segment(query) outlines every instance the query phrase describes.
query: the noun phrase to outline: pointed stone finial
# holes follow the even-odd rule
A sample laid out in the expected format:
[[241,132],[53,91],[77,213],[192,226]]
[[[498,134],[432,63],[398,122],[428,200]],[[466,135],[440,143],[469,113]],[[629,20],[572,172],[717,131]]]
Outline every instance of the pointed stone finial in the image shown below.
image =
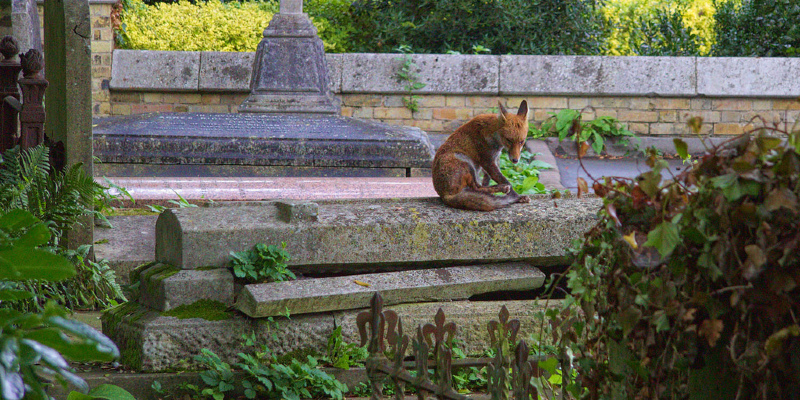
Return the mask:
[[15,56],[19,53],[19,46],[16,40],[13,36],[8,35],[0,39],[0,52],[5,60],[9,60]]

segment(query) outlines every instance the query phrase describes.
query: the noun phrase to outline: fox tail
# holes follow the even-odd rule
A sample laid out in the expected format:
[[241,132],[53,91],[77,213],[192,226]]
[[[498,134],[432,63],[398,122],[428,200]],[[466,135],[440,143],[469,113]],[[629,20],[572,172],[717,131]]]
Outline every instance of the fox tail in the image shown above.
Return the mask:
[[460,209],[480,211],[490,211],[510,205],[518,202],[521,196],[514,192],[501,196],[495,196],[475,191],[468,188],[466,188],[459,193],[452,195],[446,195],[442,197],[443,202],[449,206]]

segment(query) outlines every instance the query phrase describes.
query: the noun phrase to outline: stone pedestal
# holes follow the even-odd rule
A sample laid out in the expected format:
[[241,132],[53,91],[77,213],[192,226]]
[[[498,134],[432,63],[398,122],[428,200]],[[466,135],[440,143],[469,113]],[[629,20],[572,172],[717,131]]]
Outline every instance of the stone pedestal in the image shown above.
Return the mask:
[[317,31],[305,13],[285,13],[283,3],[281,13],[275,15],[269,26],[264,32],[264,36],[257,49],[251,81],[251,94],[239,108],[239,112],[270,113],[297,113],[338,114],[340,110],[339,101],[329,91],[323,44],[317,35]]

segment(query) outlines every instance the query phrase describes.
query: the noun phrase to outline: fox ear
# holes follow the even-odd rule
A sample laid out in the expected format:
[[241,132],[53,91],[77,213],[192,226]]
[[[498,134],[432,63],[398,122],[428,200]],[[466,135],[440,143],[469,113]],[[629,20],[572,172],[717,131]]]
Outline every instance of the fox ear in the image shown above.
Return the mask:
[[498,117],[500,122],[505,124],[506,120],[505,114],[507,114],[507,111],[501,102],[498,102],[499,108],[499,113]]
[[517,115],[525,117],[525,119],[527,119],[528,111],[527,101],[525,100],[523,100],[520,105]]

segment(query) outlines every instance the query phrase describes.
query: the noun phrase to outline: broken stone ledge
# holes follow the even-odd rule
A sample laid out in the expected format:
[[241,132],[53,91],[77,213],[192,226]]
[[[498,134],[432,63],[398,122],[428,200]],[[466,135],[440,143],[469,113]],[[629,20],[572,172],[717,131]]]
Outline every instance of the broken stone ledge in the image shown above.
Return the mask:
[[[231,363],[238,361],[237,353],[250,351],[242,343],[242,335],[255,334],[257,343],[265,345],[277,354],[325,354],[328,337],[335,327],[342,326],[343,341],[350,343],[360,343],[355,320],[359,310],[302,315],[275,318],[271,321],[266,319],[253,319],[234,312],[228,320],[208,321],[199,318],[181,319],[166,316],[133,302],[107,312],[102,316],[103,332],[113,340],[121,350],[121,363],[136,370],[154,372],[181,369],[192,366],[194,356],[203,348],[208,348],[221,357],[223,361]],[[463,340],[463,350],[470,355],[478,355],[490,345],[486,325],[491,320],[496,320],[501,307],[506,305],[512,319],[519,319],[521,323],[520,337],[528,337],[541,325],[535,314],[548,306],[554,306],[558,302],[531,301],[476,302],[465,301],[395,305],[391,307],[402,318],[405,329],[410,333],[418,324],[431,323],[437,311],[441,306],[448,321],[455,322],[458,328],[456,337]],[[188,365],[178,363],[185,361]]]
[[237,300],[236,308],[251,317],[258,318],[281,315],[288,309],[294,314],[345,310],[369,307],[371,299],[376,291],[382,294],[385,305],[426,301],[460,300],[468,298],[472,295],[492,292],[529,290],[541,287],[546,277],[538,268],[526,263],[510,263],[506,264],[442,268],[299,280],[245,285]]
[[[564,198],[555,200],[541,195],[527,204],[518,204],[488,213],[459,210],[447,207],[437,198],[319,201],[316,218],[299,218],[288,223],[278,215],[288,215],[286,210],[281,212],[274,202],[215,203],[213,207],[176,209],[166,211],[160,215],[156,224],[156,261],[186,269],[205,267],[223,267],[229,262],[231,251],[250,250],[256,243],[275,244],[285,242],[292,257],[288,265],[297,272],[314,274],[341,273],[458,265],[504,261],[527,261],[538,267],[565,263],[565,249],[591,227],[602,201],[597,198]],[[308,211],[309,205],[304,202],[298,206]]]

